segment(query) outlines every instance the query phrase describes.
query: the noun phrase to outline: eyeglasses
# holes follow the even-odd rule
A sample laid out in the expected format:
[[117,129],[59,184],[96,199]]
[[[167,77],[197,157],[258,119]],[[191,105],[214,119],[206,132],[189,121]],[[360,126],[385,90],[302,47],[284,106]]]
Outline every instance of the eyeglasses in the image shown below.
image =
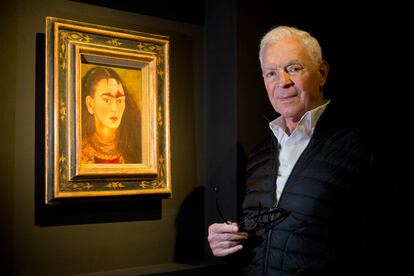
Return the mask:
[[[262,208],[260,202],[257,210],[257,214],[245,217],[242,221],[236,223],[239,225],[240,230],[248,232],[253,232],[261,230],[270,230],[286,218],[290,213],[282,208],[274,207],[267,209]],[[220,208],[218,197],[218,190],[216,186],[215,190],[216,196],[216,205],[217,211],[220,217],[225,223],[229,223],[229,220],[225,218]]]

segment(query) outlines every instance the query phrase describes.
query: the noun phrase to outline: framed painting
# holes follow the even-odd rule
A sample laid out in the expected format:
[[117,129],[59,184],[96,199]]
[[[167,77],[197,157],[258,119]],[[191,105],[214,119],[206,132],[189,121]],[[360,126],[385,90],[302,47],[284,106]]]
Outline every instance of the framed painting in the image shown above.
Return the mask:
[[46,203],[50,204],[62,202],[76,198],[114,197],[136,195],[158,195],[171,197],[170,167],[169,102],[169,38],[165,36],[74,21],[51,17],[46,17],[46,24],[45,147],[45,157]]

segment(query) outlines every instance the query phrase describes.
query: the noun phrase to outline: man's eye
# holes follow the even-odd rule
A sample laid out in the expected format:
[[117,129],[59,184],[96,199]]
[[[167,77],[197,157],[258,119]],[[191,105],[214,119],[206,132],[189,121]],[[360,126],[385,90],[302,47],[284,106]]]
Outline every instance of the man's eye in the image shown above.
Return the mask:
[[292,64],[294,65],[289,65],[286,69],[288,73],[296,73],[302,70],[303,68],[302,66],[297,64]]
[[267,72],[265,75],[266,78],[271,78],[275,76],[277,74],[273,71],[269,71],[271,72]]

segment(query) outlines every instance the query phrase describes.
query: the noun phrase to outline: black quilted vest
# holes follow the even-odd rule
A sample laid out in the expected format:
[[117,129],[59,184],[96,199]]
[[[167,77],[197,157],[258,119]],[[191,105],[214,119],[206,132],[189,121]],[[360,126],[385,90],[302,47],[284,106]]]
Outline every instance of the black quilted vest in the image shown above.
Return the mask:
[[274,137],[260,147],[250,156],[247,171],[246,194],[243,205],[244,215],[254,215],[259,206],[266,209],[276,205],[291,213],[283,221],[270,230],[263,230],[252,234],[239,261],[243,268],[244,275],[351,275],[360,264],[362,256],[361,241],[361,229],[363,213],[363,202],[371,156],[369,147],[361,133],[347,125],[340,123],[328,106],[317,123],[311,140],[294,167],[278,203],[275,197],[275,190],[278,167],[278,144]]

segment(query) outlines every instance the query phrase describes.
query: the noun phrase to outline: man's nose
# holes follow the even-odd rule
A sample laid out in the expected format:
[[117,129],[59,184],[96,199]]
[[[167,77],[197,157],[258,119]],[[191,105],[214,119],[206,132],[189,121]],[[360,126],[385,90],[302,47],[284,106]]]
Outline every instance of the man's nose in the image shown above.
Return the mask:
[[278,86],[283,87],[290,86],[292,83],[292,81],[290,77],[289,73],[284,70],[280,70],[278,74],[278,78],[276,82],[277,82]]

